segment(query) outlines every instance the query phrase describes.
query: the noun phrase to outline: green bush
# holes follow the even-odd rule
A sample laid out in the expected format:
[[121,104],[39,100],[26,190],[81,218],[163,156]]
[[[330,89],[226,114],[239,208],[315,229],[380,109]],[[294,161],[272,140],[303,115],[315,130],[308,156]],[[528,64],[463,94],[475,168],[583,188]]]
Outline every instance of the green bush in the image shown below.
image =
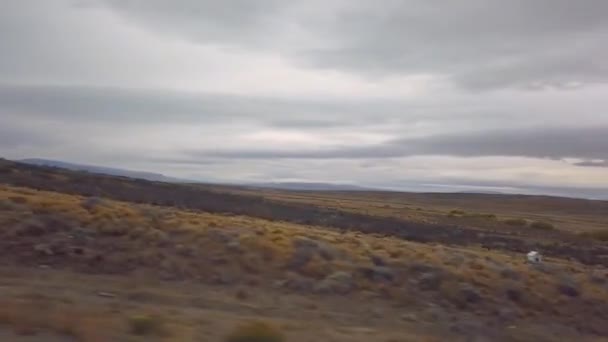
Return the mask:
[[554,230],[555,228],[553,224],[543,221],[535,221],[530,224],[530,226],[531,228],[541,230]]
[[508,219],[505,219],[503,222],[508,225],[513,226],[525,226],[527,225],[527,221],[525,219],[519,218],[512,218]]
[[237,327],[234,331],[225,338],[225,342],[281,342],[285,341],[283,334],[274,326],[268,323],[259,321],[250,322]]

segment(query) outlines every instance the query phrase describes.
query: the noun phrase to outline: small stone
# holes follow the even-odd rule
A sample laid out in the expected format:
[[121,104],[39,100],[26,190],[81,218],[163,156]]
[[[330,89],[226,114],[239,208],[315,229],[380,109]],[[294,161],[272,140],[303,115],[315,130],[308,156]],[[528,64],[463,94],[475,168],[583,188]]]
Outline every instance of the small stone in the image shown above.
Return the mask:
[[360,267],[359,272],[366,278],[370,280],[379,282],[384,281],[390,282],[394,281],[395,277],[394,271],[388,267],[376,266],[370,267]]
[[226,244],[226,248],[229,250],[234,251],[240,251],[240,243],[238,240],[234,240],[232,241],[231,241]]
[[373,308],[370,311],[370,313],[373,317],[378,318],[382,318],[384,315],[384,311],[378,308]]
[[46,244],[38,244],[34,246],[34,250],[37,254],[42,255],[50,256],[54,255],[54,253],[50,245]]
[[344,294],[349,292],[353,289],[354,285],[353,277],[350,273],[343,271],[338,271],[328,276],[315,286],[314,290],[318,293],[335,293]]
[[81,202],[82,207],[88,210],[92,210],[98,206],[102,204],[103,204],[103,200],[97,197],[88,197]]
[[412,322],[418,321],[418,317],[414,314],[412,313],[406,313],[401,315],[401,320],[405,321]]
[[517,280],[518,280],[521,278],[520,274],[513,270],[509,268],[505,268],[500,271],[501,278],[502,277],[506,279]]
[[462,289],[461,287],[461,292],[465,301],[472,304],[480,302],[482,298],[478,290],[468,285],[463,285]]
[[105,298],[115,298],[116,296],[115,294],[107,292],[97,292],[97,296]]
[[283,287],[293,291],[299,292],[306,293],[313,291],[315,285],[313,280],[308,278],[302,277],[296,274],[290,274],[288,279],[284,283]]
[[381,257],[377,255],[372,254],[370,257],[371,260],[375,266],[386,266],[386,264],[385,260]]
[[579,290],[576,287],[576,285],[568,283],[562,283],[558,285],[558,289],[560,293],[569,297],[578,297],[580,294]]
[[508,299],[515,302],[519,302],[521,299],[522,295],[521,291],[511,288],[510,288],[506,290],[506,295]]
[[443,278],[441,274],[434,272],[429,272],[423,274],[418,278],[417,283],[421,290],[429,290],[431,291],[438,290],[441,285]]

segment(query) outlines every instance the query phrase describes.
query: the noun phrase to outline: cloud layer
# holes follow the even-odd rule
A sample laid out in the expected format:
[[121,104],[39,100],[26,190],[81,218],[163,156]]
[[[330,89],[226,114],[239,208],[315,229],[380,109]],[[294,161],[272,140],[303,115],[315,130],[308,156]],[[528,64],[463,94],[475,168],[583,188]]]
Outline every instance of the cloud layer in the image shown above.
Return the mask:
[[602,0],[458,1],[389,0],[378,3],[363,0],[261,1],[62,0],[38,1],[3,1],[0,16],[0,156],[12,158],[43,157],[162,172],[168,175],[216,181],[277,181],[286,180],[344,182],[403,189],[453,189],[480,187],[591,196],[608,188],[608,47],[604,42],[608,36],[608,3]]

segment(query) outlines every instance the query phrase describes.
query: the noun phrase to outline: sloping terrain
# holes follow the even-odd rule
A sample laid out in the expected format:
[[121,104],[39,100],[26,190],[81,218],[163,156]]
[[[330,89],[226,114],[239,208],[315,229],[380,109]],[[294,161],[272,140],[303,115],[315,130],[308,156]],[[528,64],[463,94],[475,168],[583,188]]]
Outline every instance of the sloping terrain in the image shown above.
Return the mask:
[[[551,256],[576,259],[582,263],[608,265],[608,245],[564,230],[554,229],[530,229],[523,227],[512,226],[507,223],[475,214],[471,217],[437,215],[437,208],[415,210],[413,215],[397,215],[393,213],[392,204],[380,204],[380,210],[371,210],[366,206],[346,207],[341,203],[351,201],[350,197],[335,200],[339,204],[317,203],[309,197],[300,198],[295,202],[282,196],[268,196],[266,192],[259,193],[226,191],[226,187],[215,187],[173,184],[82,173],[71,171],[33,166],[5,161],[0,161],[0,183],[85,196],[94,196],[138,203],[143,203],[216,213],[226,213],[299,224],[331,227],[343,230],[380,234],[418,242],[436,242],[453,245],[479,245],[488,248],[520,252],[537,249]],[[589,201],[599,213],[605,206],[607,202]]]
[[[605,268],[592,267],[562,259],[550,259],[539,265],[525,264],[522,255],[471,247],[455,247],[406,241],[395,237],[265,220],[242,216],[224,215],[50,192],[11,186],[1,186],[0,191],[0,258],[4,272],[0,286],[4,307],[31,314],[11,315],[0,313],[0,322],[66,333],[86,342],[103,335],[104,340],[120,340],[120,336],[129,334],[129,322],[141,312],[161,312],[168,332],[157,339],[203,341],[205,336],[218,340],[240,321],[262,317],[279,325],[290,341],[305,341],[319,338],[336,341],[419,341],[423,336],[440,340],[444,337],[468,339],[552,341],[564,336],[596,338],[608,335],[604,322],[608,317],[608,273]],[[42,324],[30,317],[41,310],[54,317],[64,311],[91,321],[93,326],[84,331],[64,322]]]

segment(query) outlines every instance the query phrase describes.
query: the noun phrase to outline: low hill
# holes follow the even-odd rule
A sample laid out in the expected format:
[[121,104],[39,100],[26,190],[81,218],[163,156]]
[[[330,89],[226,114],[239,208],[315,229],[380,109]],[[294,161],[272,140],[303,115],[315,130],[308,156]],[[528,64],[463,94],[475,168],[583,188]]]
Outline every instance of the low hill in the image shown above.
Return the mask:
[[32,165],[51,167],[66,169],[76,171],[84,171],[92,173],[109,175],[125,177],[137,179],[143,179],[152,181],[171,182],[186,182],[188,181],[176,178],[168,177],[158,173],[140,171],[136,171],[92,165],[79,164],[47,159],[31,158],[19,160],[19,162]]

